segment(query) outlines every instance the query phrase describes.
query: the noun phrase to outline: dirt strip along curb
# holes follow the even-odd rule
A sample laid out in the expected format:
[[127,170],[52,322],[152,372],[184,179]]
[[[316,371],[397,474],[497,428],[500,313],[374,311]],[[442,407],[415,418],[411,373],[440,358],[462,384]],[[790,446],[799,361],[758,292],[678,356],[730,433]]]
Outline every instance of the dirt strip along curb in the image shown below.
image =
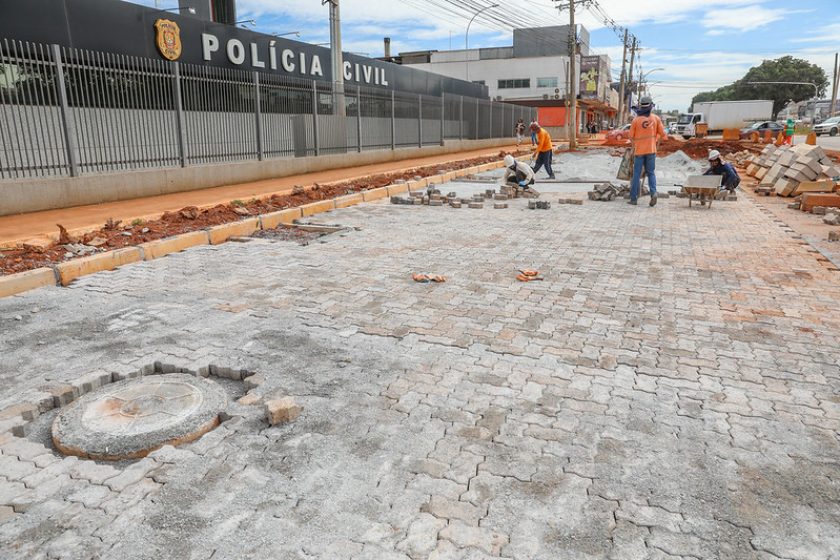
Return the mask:
[[122,248],[75,259],[50,266],[25,271],[0,277],[0,298],[19,294],[38,288],[50,286],[66,286],[76,279],[91,274],[114,269],[125,264],[155,259],[196,246],[223,243],[232,237],[247,236],[258,230],[273,229],[281,225],[293,224],[297,219],[359,204],[383,199],[391,195],[427,188],[429,185],[445,183],[459,177],[496,169],[503,167],[503,163],[487,163],[420,179],[373,189],[252,217],[241,220],[144,243],[136,246]]

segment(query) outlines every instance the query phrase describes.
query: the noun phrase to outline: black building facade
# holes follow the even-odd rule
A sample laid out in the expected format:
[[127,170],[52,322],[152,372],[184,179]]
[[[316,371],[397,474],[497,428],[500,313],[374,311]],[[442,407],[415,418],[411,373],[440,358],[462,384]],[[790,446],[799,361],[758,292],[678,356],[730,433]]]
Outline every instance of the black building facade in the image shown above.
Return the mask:
[[[34,42],[132,56],[174,60],[184,63],[274,73],[284,76],[329,82],[333,81],[330,60],[330,49],[284,38],[260,33],[182,13],[166,12],[118,0],[0,0],[0,39]],[[344,79],[346,84],[436,96],[444,93],[486,99],[489,94],[485,86],[344,52]],[[169,48],[162,47],[162,40]]]

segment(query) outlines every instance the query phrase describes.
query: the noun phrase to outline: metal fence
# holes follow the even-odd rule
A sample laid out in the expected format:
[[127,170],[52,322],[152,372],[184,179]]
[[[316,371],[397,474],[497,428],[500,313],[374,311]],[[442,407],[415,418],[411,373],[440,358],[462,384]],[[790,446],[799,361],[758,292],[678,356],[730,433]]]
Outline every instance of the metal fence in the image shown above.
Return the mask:
[[189,165],[440,145],[447,139],[483,139],[512,137],[517,118],[529,122],[535,117],[532,108],[446,94],[436,97],[348,85],[336,87],[331,83],[296,79],[274,74],[186,64],[38,44],[5,40],[0,43],[0,179],[70,175]]

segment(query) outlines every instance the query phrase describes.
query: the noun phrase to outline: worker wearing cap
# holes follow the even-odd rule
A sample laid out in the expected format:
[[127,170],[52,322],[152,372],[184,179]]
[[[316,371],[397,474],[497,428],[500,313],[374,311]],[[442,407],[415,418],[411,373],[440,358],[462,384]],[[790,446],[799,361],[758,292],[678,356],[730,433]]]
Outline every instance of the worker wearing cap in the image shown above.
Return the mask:
[[529,126],[529,129],[531,133],[531,143],[534,147],[537,143],[537,135],[536,130],[538,130],[534,127],[539,127],[539,126],[536,120],[532,120]]
[[650,206],[655,206],[657,202],[655,163],[658,140],[667,137],[661,121],[656,115],[651,114],[654,105],[650,97],[645,96],[640,99],[640,103],[636,110],[637,115],[632,122],[630,130],[630,136],[634,151],[634,165],[629,204],[636,205],[640,192],[641,174],[643,168],[648,176],[650,193]]
[[723,161],[720,152],[716,150],[711,150],[708,157],[710,163],[710,167],[703,175],[722,175],[722,180],[721,189],[724,190],[734,191],[739,185],[741,180],[737,172],[732,164]]
[[515,160],[513,156],[509,154],[504,157],[505,170],[503,180],[505,184],[510,184],[517,185],[522,188],[527,190],[529,186],[534,184],[534,173],[530,166],[525,163]]
[[548,132],[535,123],[531,123],[531,132],[536,133],[537,139],[535,151],[535,163],[532,171],[535,173],[544,165],[549,179],[556,179],[552,167],[552,160],[553,152],[552,141]]

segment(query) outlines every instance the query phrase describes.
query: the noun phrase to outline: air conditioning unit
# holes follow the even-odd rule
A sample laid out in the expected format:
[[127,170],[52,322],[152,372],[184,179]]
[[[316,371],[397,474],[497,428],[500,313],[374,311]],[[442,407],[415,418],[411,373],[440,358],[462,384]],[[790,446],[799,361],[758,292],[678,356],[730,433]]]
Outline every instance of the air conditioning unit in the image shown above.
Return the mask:
[[554,92],[555,94],[559,94],[560,92],[559,88],[555,88]]
[[555,94],[554,98],[555,100],[559,100],[560,99],[560,95],[559,94]]
[[544,100],[548,100],[549,98],[549,94],[543,94],[543,98]]
[[502,101],[503,97],[500,95],[499,95],[495,97],[495,101]]

